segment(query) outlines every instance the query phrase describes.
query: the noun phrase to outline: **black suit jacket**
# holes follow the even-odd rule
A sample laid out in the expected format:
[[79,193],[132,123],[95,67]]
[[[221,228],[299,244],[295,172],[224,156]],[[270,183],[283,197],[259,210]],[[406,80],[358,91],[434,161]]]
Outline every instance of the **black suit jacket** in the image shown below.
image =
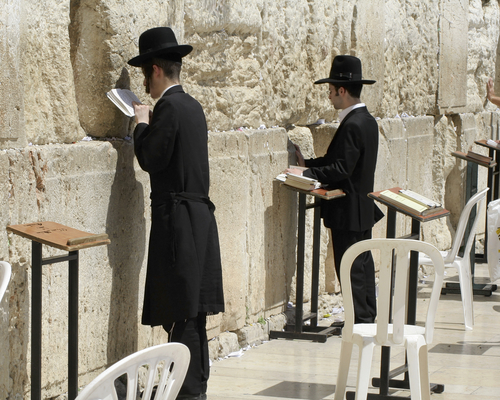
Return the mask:
[[142,324],[151,325],[167,325],[173,322],[195,317],[200,312],[216,313],[224,310],[220,253],[217,227],[211,203],[198,199],[208,199],[209,187],[208,137],[206,121],[201,105],[178,85],[171,88],[159,99],[154,108],[151,124],[137,124],[134,133],[134,149],[140,166],[150,174],[152,217]]
[[328,201],[322,201],[321,212],[325,226],[335,230],[361,232],[370,229],[383,215],[374,202],[367,194],[373,191],[374,179],[378,148],[378,127],[377,123],[366,107],[359,107],[351,111],[342,121],[324,157],[306,160],[306,167],[310,168],[304,172],[304,176],[316,179],[332,188],[341,188],[346,193],[345,197]]

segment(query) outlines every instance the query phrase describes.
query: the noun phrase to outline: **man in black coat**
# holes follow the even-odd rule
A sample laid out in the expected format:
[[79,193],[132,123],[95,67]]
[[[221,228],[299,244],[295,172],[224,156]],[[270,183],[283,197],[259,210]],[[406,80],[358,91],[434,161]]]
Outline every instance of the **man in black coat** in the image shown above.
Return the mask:
[[134,131],[134,146],[136,156],[142,169],[150,174],[152,218],[142,324],[154,326],[162,325],[169,334],[169,340],[186,344],[191,351],[191,360],[187,375],[178,397],[188,399],[205,399],[209,374],[209,359],[206,329],[206,315],[224,311],[221,262],[218,235],[213,205],[209,198],[209,167],[207,143],[208,134],[206,121],[201,105],[193,98],[184,92],[179,79],[182,60],[193,48],[189,45],[178,45],[173,31],[165,26],[144,31],[139,40],[139,55],[128,61],[130,65],[142,68],[145,77],[144,84],[151,97],[158,100],[152,113],[148,106],[134,103],[137,126]]
[[[371,238],[372,227],[383,215],[367,194],[373,191],[374,179],[378,147],[378,124],[360,100],[362,85],[376,83],[371,80],[363,80],[361,72],[361,62],[357,57],[343,55],[334,58],[329,78],[319,80],[314,84],[329,83],[330,89],[329,99],[335,108],[343,110],[339,115],[341,122],[324,157],[305,160],[297,146],[298,165],[309,168],[304,171],[292,168],[286,171],[315,179],[334,188],[342,188],[347,196],[335,200],[321,202],[321,213],[325,226],[331,229],[337,277],[340,277],[340,263],[343,255],[350,246],[359,241]],[[375,321],[376,314],[375,277],[373,260],[371,252],[366,252],[356,259],[351,269],[353,297],[356,323],[370,323]]]

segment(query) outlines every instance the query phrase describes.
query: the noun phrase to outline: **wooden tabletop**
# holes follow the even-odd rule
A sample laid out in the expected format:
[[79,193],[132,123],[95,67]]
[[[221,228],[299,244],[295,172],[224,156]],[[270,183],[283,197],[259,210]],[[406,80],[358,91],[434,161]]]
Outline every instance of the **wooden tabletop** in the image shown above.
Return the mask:
[[451,154],[456,157],[464,160],[473,162],[479,165],[484,167],[489,168],[495,167],[497,163],[493,160],[489,163],[485,163],[467,156],[467,154],[459,151],[455,151],[451,153]]
[[82,231],[62,225],[58,223],[47,221],[17,225],[11,225],[7,226],[7,230],[21,236],[43,244],[51,246],[62,250],[71,251],[75,251],[91,247],[110,244],[107,234],[94,234]]
[[[441,218],[449,215],[450,213],[448,210],[444,209],[435,213],[424,216],[412,213],[397,206],[381,198],[380,197],[380,193],[386,190],[374,192],[368,194],[369,197],[380,202],[388,207],[413,218],[421,222],[427,222],[432,220]],[[398,194],[401,189],[400,187],[395,187],[390,189],[386,189]]]
[[326,189],[321,188],[312,190],[311,191],[307,190],[303,190],[286,184],[281,181],[279,181],[282,186],[293,191],[309,195],[320,198],[326,200],[330,200],[346,196],[345,192],[338,193],[333,195],[328,195],[328,190]]

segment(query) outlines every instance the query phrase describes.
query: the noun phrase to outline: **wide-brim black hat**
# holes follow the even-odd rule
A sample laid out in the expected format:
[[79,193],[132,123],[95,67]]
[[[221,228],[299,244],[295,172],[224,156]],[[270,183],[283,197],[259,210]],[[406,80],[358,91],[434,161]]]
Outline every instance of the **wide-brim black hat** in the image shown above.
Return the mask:
[[143,32],[139,38],[139,55],[129,60],[128,64],[139,68],[145,61],[153,57],[171,57],[178,62],[183,57],[190,53],[194,48],[190,45],[179,45],[177,41],[174,33],[170,27],[156,27]]
[[356,57],[348,55],[339,55],[334,58],[329,77],[314,82],[314,84],[328,83],[337,84],[346,84],[350,83],[355,84],[374,84],[376,80],[366,80],[362,78],[362,71],[361,60]]

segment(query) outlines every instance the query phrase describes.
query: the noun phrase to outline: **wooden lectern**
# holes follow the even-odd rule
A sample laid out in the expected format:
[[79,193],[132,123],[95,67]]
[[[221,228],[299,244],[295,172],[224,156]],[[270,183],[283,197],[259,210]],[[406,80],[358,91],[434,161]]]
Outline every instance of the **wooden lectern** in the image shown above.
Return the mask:
[[[86,248],[110,244],[107,234],[93,234],[75,229],[53,222],[37,222],[28,224],[7,226],[7,230],[32,241],[32,288],[31,339],[31,400],[41,400],[41,364],[42,330],[42,266],[65,261],[69,262],[68,321],[68,400],[76,399],[78,392],[78,291],[79,287],[78,276],[78,251]],[[42,244],[67,251],[69,255],[42,258]]]

